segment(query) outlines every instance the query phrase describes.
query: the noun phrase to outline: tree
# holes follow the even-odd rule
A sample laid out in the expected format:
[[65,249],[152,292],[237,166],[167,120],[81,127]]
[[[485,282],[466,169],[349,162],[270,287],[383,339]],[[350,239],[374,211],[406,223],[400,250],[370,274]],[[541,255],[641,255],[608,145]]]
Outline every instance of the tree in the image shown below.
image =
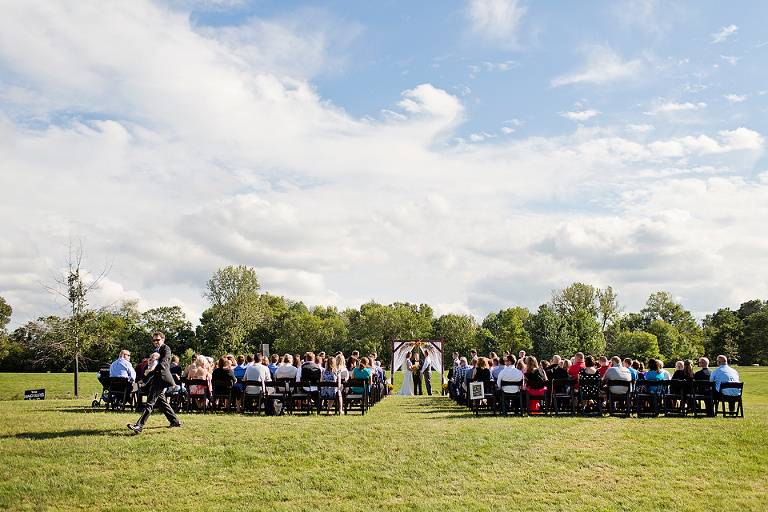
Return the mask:
[[183,311],[179,306],[164,307],[152,308],[140,314],[140,324],[147,339],[154,331],[160,331],[164,333],[166,341],[175,353],[180,354],[193,347],[195,343],[195,333],[190,322]]
[[4,334],[7,332],[5,330],[7,325],[10,321],[12,313],[12,308],[1,295],[0,298],[0,334]]
[[530,314],[526,308],[518,307],[503,309],[497,312],[489,313],[483,321],[482,327],[489,330],[495,342],[493,347],[484,347],[485,350],[494,350],[500,353],[507,352],[516,353],[522,350],[530,351],[532,348],[532,340],[524,325]]
[[209,299],[211,307],[204,311],[197,332],[199,349],[207,353],[219,355],[229,352],[244,353],[254,352],[260,342],[257,337],[258,327],[266,318],[262,302],[258,293],[260,286],[254,269],[242,266],[228,266],[217,270],[209,280],[203,296]]
[[599,355],[603,353],[605,349],[605,339],[600,325],[595,317],[586,310],[579,310],[569,318],[565,318],[565,323],[570,334],[569,338],[571,338],[575,341],[577,349],[587,354]]
[[609,286],[602,290],[597,289],[597,305],[598,319],[601,324],[601,330],[605,333],[609,325],[613,324],[619,319],[623,308],[618,301],[618,297],[611,287]]
[[536,313],[529,316],[525,324],[525,328],[530,334],[532,340],[533,352],[541,358],[550,358],[556,354],[569,356],[578,350],[577,340],[562,317],[555,312],[551,305],[540,305]]
[[467,355],[472,348],[477,349],[476,343],[478,342],[478,326],[475,318],[469,315],[451,314],[447,314],[441,316],[434,321],[434,335],[437,340],[441,338],[445,340],[444,349],[444,354],[449,354],[454,351]]
[[744,322],[744,328],[743,337],[739,348],[741,356],[741,362],[745,364],[759,364],[763,365],[768,364],[768,311],[765,310],[748,315]]
[[727,308],[720,308],[717,312],[706,316],[703,323],[704,341],[705,352],[712,361],[720,354],[727,356],[729,360],[739,360],[739,344],[743,334],[744,325],[742,319],[734,312]]
[[628,357],[645,362],[651,358],[660,358],[659,346],[657,339],[653,334],[646,332],[639,332],[621,331],[614,339],[610,346],[607,347],[607,353],[611,355],[618,355],[623,358]]
[[574,283],[569,286],[561,290],[553,292],[552,296],[551,305],[556,313],[566,318],[574,315],[580,311],[585,311],[596,318],[598,314],[598,305],[599,290],[592,286],[582,283]]
[[[645,326],[642,329],[656,335],[658,340],[660,352],[666,361],[697,357],[704,352],[703,341],[703,331],[691,313],[675,300],[669,292],[659,291],[650,296],[641,312]],[[671,326],[675,329],[670,329],[666,326]],[[663,324],[655,323],[660,320]]]
[[[89,308],[88,297],[91,292],[98,288],[100,282],[107,274],[110,268],[106,267],[97,275],[93,276],[82,267],[83,257],[83,247],[81,242],[75,246],[70,243],[66,270],[56,278],[56,284],[51,286],[45,286],[48,291],[64,297],[69,302],[69,314],[66,333],[62,333],[60,340],[43,337],[39,340],[51,342],[73,358],[74,364],[74,396],[78,398],[78,387],[79,369],[83,354],[95,340],[92,336],[85,336],[89,327],[88,323],[94,318],[94,314]],[[44,357],[45,351],[41,349],[36,352],[39,356]]]
[[764,311],[768,310],[768,303],[758,299],[752,299],[754,300],[747,301],[741,304],[737,312],[738,317],[743,321],[747,319],[750,315]]
[[356,348],[365,352],[376,352],[383,355],[382,359],[385,363],[389,353],[391,339],[424,339],[432,337],[433,333],[432,327],[433,311],[431,307],[425,304],[418,305],[407,303],[395,303],[385,306],[372,301],[361,306],[359,311],[349,313],[349,327],[350,343]]

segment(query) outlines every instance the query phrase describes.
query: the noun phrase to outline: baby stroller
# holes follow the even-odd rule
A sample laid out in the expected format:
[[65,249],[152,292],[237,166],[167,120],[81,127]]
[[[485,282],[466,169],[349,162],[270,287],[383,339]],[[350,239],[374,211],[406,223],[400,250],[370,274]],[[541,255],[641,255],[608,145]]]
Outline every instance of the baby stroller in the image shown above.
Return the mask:
[[91,405],[94,410],[103,406],[108,408],[110,397],[109,390],[110,384],[109,367],[101,367],[97,374],[97,378],[102,387],[101,395],[95,395]]

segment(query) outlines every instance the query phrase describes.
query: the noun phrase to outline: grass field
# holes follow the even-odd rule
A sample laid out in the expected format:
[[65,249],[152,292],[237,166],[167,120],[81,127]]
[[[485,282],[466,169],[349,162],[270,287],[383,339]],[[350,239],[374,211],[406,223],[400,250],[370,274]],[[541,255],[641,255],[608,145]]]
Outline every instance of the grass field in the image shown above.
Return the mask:
[[388,397],[363,418],[358,415],[342,417],[262,417],[210,414],[183,415],[184,429],[167,431],[163,417],[154,415],[142,436],[131,436],[124,424],[137,418],[135,414],[90,412],[90,399],[31,402],[10,399],[20,390],[47,385],[66,392],[71,385],[71,375],[0,374],[0,468],[0,510],[80,509],[201,511],[206,510],[368,510],[382,508],[389,510],[637,510],[768,510],[768,449],[764,441],[768,419],[768,370],[744,368],[746,418],[742,419],[494,418],[473,416],[443,397]]

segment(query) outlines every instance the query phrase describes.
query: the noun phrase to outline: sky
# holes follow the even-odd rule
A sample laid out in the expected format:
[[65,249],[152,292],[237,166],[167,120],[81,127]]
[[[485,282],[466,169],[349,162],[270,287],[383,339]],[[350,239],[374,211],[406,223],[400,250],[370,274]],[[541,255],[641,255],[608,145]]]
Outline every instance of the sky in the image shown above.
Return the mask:
[[0,293],[14,309],[12,327],[42,315],[63,313],[63,303],[44,288],[64,266],[70,242],[83,243],[86,270],[111,269],[89,301],[95,307],[136,299],[141,309],[179,304],[194,324],[207,304],[201,293],[210,275],[225,264],[254,266],[265,291],[314,304],[356,307],[367,301],[430,303],[438,313],[466,313],[478,316],[516,304],[534,309],[573,281],[613,287],[627,311],[638,311],[652,292],[667,290],[698,316],[768,295],[768,163],[765,152],[768,123],[768,2],[534,2],[519,0],[328,2],[207,0],[52,2],[48,0],[0,0],[0,215]]

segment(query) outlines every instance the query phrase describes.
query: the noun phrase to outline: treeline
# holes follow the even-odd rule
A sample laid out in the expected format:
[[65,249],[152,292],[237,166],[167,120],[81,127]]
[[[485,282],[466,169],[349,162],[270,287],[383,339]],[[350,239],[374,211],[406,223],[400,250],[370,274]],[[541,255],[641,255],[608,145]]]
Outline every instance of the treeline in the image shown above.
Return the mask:
[[0,371],[71,371],[76,356],[82,368],[94,369],[113,360],[120,349],[126,348],[141,356],[151,352],[150,335],[155,330],[165,331],[171,350],[189,360],[195,352],[216,356],[227,353],[240,354],[259,352],[263,343],[269,344],[272,352],[343,351],[376,352],[388,362],[391,339],[444,338],[446,351],[467,354],[472,347],[483,353],[525,350],[545,359],[555,354],[570,355],[577,351],[594,354],[618,355],[641,359],[660,358],[667,362],[706,355],[712,358],[721,353],[742,364],[768,364],[768,302],[761,300],[746,301],[736,311],[723,307],[700,322],[667,292],[653,292],[640,312],[624,312],[614,291],[577,283],[553,293],[551,299],[533,312],[518,306],[490,313],[480,323],[471,315],[448,314],[437,317],[429,304],[394,303],[387,305],[370,302],[355,309],[340,310],[331,306],[307,307],[304,303],[262,292],[254,269],[243,266],[228,266],[217,271],[208,282],[203,294],[210,302],[195,329],[178,306],[139,311],[135,302],[126,302],[111,308],[85,311],[76,318],[50,316],[31,321],[9,333],[6,329],[13,309],[0,296]]

